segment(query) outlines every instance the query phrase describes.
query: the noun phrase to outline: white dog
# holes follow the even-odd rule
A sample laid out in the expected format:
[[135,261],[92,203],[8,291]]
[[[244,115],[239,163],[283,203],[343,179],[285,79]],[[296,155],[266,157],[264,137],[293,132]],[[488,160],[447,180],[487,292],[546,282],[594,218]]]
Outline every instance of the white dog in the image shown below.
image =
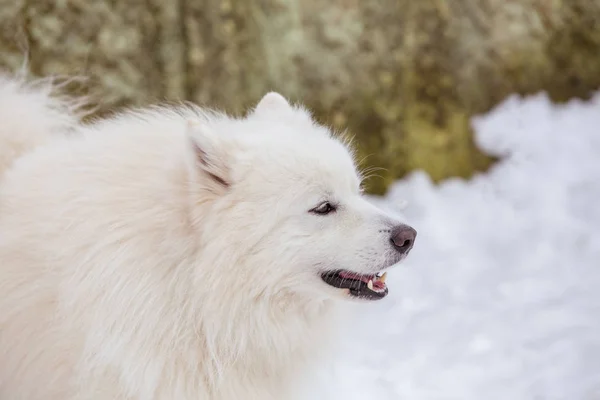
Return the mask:
[[0,81],[0,398],[8,400],[95,400],[99,399],[164,400],[246,400],[289,399],[292,379],[322,350],[340,303],[347,299],[375,300],[388,294],[382,273],[405,257],[412,247],[416,231],[375,207],[361,196],[359,175],[346,145],[277,93],[268,93],[246,117],[238,119],[192,107],[158,108],[128,112],[86,127],[70,114],[71,103],[52,98],[48,86],[23,84],[3,77]]

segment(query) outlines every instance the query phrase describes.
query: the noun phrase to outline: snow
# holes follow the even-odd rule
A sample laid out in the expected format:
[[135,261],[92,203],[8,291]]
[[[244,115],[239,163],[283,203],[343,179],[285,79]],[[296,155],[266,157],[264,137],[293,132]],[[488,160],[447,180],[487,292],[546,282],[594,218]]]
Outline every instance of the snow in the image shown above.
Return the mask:
[[585,400],[600,399],[600,94],[588,102],[576,101],[560,106],[552,104],[544,94],[524,99],[511,97],[487,115],[474,119],[477,144],[487,152],[501,156],[502,160],[493,169],[470,180],[452,179],[434,186],[425,174],[418,172],[397,183],[383,201],[384,206],[395,207],[407,199],[408,207],[402,212],[419,233],[413,251],[406,261],[388,275],[390,295],[381,302],[353,305],[352,325],[345,329],[332,358],[322,367],[317,384],[308,389],[310,399],[446,400]]

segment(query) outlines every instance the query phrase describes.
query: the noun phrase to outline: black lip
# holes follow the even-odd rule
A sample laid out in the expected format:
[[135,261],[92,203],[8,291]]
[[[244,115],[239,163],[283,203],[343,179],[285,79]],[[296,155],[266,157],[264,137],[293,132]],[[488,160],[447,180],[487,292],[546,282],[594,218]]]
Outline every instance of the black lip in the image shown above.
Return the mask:
[[368,300],[379,300],[387,296],[388,292],[387,286],[384,291],[378,292],[369,289],[366,283],[360,280],[349,279],[347,278],[342,278],[339,274],[342,270],[337,270],[335,271],[330,271],[320,274],[323,281],[333,287],[343,289],[349,289],[349,294],[355,297]]

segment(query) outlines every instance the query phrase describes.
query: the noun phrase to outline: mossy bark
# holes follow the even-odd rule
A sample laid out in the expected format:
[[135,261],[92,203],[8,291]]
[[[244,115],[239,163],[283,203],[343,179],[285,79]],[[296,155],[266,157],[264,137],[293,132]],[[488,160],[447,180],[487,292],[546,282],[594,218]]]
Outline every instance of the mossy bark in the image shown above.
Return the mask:
[[293,99],[306,103],[321,121],[355,134],[364,165],[382,167],[368,183],[371,192],[380,193],[393,181],[413,169],[426,169],[436,181],[453,175],[466,177],[490,164],[490,159],[475,148],[469,122],[472,115],[487,111],[510,93],[530,94],[545,89],[556,102],[575,97],[587,97],[600,83],[600,2],[587,0],[386,0],[371,2],[356,0],[170,0],[0,0],[0,66],[17,70],[28,54],[30,71],[35,75],[68,75],[89,76],[85,92],[101,100],[100,114],[122,105],[140,105],[163,100],[191,100],[200,104],[223,108],[232,113],[242,112],[268,90],[276,90]]

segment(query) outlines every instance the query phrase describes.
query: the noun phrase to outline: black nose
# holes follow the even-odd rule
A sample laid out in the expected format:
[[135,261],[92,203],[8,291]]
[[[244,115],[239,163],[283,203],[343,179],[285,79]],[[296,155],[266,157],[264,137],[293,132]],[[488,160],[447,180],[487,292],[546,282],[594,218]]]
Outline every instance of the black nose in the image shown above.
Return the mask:
[[398,225],[392,229],[391,236],[390,240],[396,250],[403,254],[407,254],[412,248],[417,234],[416,230],[411,227],[407,225]]

